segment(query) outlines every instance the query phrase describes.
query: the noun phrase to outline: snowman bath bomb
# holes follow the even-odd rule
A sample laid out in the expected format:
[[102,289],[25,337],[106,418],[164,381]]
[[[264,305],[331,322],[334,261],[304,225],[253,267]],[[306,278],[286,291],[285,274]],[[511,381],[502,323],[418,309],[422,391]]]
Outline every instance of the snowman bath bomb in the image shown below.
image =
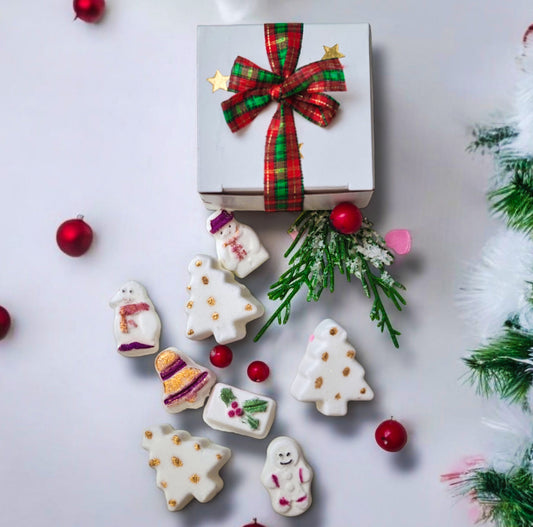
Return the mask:
[[118,352],[122,355],[129,357],[134,357],[152,354],[159,351],[159,341],[161,329],[160,319],[143,285],[135,281],[128,281],[120,288],[110,301],[110,305],[114,310],[114,333],[117,344]]
[[239,278],[243,278],[259,267],[269,258],[269,254],[263,246],[255,233],[250,227],[239,222],[235,219],[233,213],[222,209],[220,209],[208,217],[206,226],[208,231],[215,238],[217,255],[220,265],[224,268],[235,273]]

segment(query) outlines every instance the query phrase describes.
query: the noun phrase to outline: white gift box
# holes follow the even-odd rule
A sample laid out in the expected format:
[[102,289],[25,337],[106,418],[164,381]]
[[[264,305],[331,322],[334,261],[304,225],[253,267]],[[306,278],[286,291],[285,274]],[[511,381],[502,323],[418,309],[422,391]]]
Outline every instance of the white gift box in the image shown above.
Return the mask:
[[[369,24],[305,24],[298,67],[320,60],[325,52],[323,46],[332,47],[338,44],[338,51],[344,55],[340,60],[344,68],[347,92],[325,92],[340,102],[339,112],[329,126],[323,128],[294,113],[300,151],[304,186],[304,209],[330,209],[342,201],[351,201],[360,207],[367,206],[374,189],[371,48],[371,33]],[[197,81],[198,99],[198,190],[207,208],[211,209],[224,208],[232,210],[264,210],[263,195],[265,142],[267,130],[277,105],[273,101],[245,128],[233,134],[224,119],[221,103],[234,93],[220,89],[214,92],[209,81],[218,69],[223,75],[230,75],[235,58],[240,55],[270,72],[265,46],[263,25],[198,26],[198,77]]]

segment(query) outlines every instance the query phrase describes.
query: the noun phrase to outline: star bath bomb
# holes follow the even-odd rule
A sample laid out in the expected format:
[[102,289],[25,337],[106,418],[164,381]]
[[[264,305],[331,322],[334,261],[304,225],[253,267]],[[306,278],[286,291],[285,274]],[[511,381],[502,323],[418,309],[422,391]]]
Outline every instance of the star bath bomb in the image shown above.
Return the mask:
[[255,232],[248,226],[237,221],[234,217],[233,213],[220,208],[207,219],[207,229],[209,233],[213,235],[216,243],[216,249],[218,260],[221,266],[227,270],[232,271],[240,278],[245,277],[264,263],[269,257],[268,253],[261,243]]
[[186,305],[187,321],[186,336],[194,340],[201,340],[213,335],[218,344],[226,344],[243,339],[246,335],[246,324],[262,316],[264,312],[263,306],[251,293],[245,286],[236,282],[232,273],[223,269],[211,256],[199,255],[192,259],[189,265],[190,281],[187,287],[189,294],[189,300]]
[[262,483],[269,493],[273,509],[278,513],[288,517],[297,516],[303,513],[310,507],[312,502],[311,487],[313,476],[313,471],[304,458],[300,445],[294,439],[285,436],[281,436],[274,439],[269,445],[267,449],[265,464],[261,476]]
[[160,319],[143,285],[135,281],[128,281],[120,288],[110,301],[110,305],[114,310],[114,332],[119,354],[129,357],[136,357],[156,353],[159,349],[159,341],[161,329]]
[[374,393],[365,380],[363,367],[355,360],[356,352],[354,347],[348,342],[346,331],[332,319],[326,319],[319,324],[311,336],[304,356],[299,366],[297,374],[291,387],[291,394],[298,400],[308,402],[316,402],[317,410],[327,416],[342,416],[347,414],[347,401],[365,401],[373,399]]
[[216,384],[204,409],[203,418],[206,423],[214,429],[238,434],[258,439],[262,439],[268,435],[274,420],[276,408],[276,402],[268,397],[250,392],[222,383]]
[[196,363],[185,354],[174,347],[170,347],[159,353],[155,360],[155,368],[163,384],[163,403],[167,411],[171,413],[178,413],[187,409],[195,409],[201,407],[208,396],[216,380],[215,374],[208,369]]
[[231,449],[215,444],[206,438],[192,437],[188,431],[176,430],[169,424],[151,427],[145,431],[142,442],[142,447],[149,452],[149,466],[156,470],[156,484],[164,492],[168,510],[173,511],[181,510],[194,498],[203,503],[212,500],[225,485],[219,474],[220,469],[224,466],[231,456]]

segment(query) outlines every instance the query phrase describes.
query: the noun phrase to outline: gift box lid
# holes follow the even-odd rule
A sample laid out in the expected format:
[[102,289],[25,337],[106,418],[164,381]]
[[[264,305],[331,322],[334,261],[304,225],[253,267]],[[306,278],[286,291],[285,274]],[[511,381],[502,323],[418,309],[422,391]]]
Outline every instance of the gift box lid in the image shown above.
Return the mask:
[[[327,92],[342,104],[335,118],[327,128],[321,128],[294,112],[303,173],[305,193],[338,193],[372,191],[374,187],[372,96],[371,53],[371,34],[369,24],[305,24],[298,67],[322,59],[328,47],[344,55],[340,60],[344,68],[347,92]],[[230,75],[235,58],[240,55],[250,60],[266,70],[271,71],[265,48],[263,25],[230,25],[226,26],[198,26],[198,191],[202,194],[222,193],[255,195],[263,193],[264,152],[266,133],[277,104],[272,102],[245,128],[233,134],[225,121],[220,103],[234,94],[220,89],[214,92],[207,78],[213,78],[217,69],[224,75]]]

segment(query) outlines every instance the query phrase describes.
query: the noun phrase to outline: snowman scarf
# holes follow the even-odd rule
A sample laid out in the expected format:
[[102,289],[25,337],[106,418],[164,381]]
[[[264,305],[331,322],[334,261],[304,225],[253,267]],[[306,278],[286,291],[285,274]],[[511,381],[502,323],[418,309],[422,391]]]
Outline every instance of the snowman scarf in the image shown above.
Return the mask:
[[122,333],[128,333],[128,324],[137,327],[137,324],[132,320],[128,320],[126,316],[131,316],[143,311],[148,311],[151,307],[146,303],[137,303],[135,304],[129,304],[121,307],[119,312],[121,317],[120,326]]
[[224,244],[224,248],[229,246],[232,252],[239,261],[242,261],[246,257],[247,253],[243,246],[236,241],[240,238],[240,233],[237,229],[235,236],[234,236],[226,242]]

